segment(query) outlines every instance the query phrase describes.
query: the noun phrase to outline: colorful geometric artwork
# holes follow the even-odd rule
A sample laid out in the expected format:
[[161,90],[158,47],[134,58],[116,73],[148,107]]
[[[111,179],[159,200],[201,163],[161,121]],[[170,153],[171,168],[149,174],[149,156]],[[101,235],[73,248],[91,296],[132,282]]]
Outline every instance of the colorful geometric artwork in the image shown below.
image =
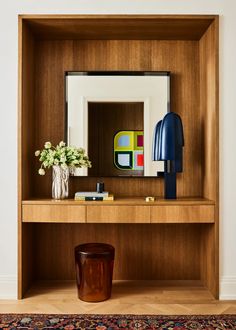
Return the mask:
[[118,131],[114,137],[114,163],[117,168],[123,170],[130,170],[143,171],[144,167],[144,144],[143,131]]

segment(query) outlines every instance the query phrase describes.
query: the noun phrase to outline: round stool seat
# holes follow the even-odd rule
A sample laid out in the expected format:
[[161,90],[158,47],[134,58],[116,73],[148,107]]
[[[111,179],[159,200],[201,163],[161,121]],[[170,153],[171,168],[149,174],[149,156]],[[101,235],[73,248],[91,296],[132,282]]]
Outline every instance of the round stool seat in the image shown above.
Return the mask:
[[89,258],[103,257],[112,258],[114,259],[114,251],[115,251],[114,247],[108,244],[104,243],[85,243],[87,244],[82,244],[77,246],[75,249],[75,253],[83,255],[88,257]]

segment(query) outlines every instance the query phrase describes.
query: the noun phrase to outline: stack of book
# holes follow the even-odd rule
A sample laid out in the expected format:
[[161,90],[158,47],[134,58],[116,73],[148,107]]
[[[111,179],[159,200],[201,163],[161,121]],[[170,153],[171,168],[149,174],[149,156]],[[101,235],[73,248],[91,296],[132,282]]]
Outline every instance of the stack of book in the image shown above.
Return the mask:
[[80,201],[110,201],[114,200],[114,196],[113,195],[108,193],[109,192],[104,192],[100,193],[96,192],[76,192],[75,195],[75,200]]

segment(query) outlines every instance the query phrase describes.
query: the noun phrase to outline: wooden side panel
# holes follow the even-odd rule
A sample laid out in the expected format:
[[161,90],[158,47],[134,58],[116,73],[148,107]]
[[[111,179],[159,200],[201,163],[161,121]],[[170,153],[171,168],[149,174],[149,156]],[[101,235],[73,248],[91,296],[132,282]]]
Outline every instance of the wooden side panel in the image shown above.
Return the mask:
[[54,223],[58,223],[62,222],[67,223],[78,223],[86,221],[86,207],[84,206],[52,205],[22,205],[22,222],[41,222],[45,223],[47,222]]
[[[178,196],[201,196],[202,191],[201,154],[201,131],[199,109],[199,50],[197,41],[163,41],[141,40],[76,40],[72,41],[37,41],[36,45],[35,96],[35,122],[37,122],[35,129],[34,149],[42,148],[44,142],[50,140],[54,145],[64,138],[65,101],[64,94],[64,71],[103,70],[148,70],[171,71],[172,75],[171,95],[172,110],[181,115],[183,121],[185,137],[184,160],[184,172],[178,175],[177,190]],[[163,196],[163,180],[153,178],[118,178],[102,178],[105,183],[106,189],[112,192],[117,196]],[[44,177],[38,176],[37,169],[39,165],[36,158],[35,163],[32,167],[33,175],[32,186],[34,191],[32,197],[50,197],[51,191],[51,176],[50,172]],[[101,178],[80,178],[71,178],[70,189],[71,197],[77,190],[94,190],[97,180]]]
[[34,260],[35,262],[34,253],[35,246],[34,243],[34,228],[32,224],[22,224],[22,260],[21,277],[18,278],[18,285],[20,286],[18,296],[20,300],[24,295],[31,285],[34,278]]
[[202,169],[204,174],[203,179],[203,197],[218,201],[219,187],[218,188],[219,176],[219,107],[218,98],[219,100],[218,63],[219,52],[218,47],[218,25],[216,21],[208,30],[199,42],[200,46],[199,48],[200,54],[200,99],[201,105],[200,120],[202,139]]
[[151,207],[151,223],[179,223],[183,222],[188,223],[214,223],[214,206],[209,205],[193,206],[195,205],[189,206],[177,206],[179,205],[172,206],[155,206]]
[[90,223],[146,223],[150,223],[150,206],[87,206],[87,222]]
[[212,293],[218,299],[219,286],[218,288],[218,272],[217,265],[218,265],[216,253],[217,253],[216,239],[217,235],[216,230],[217,227],[215,223],[214,225],[208,225],[203,228],[202,229],[200,249],[201,261],[201,278],[204,284]]
[[218,81],[219,60],[218,19],[215,19],[199,43],[200,59],[200,106],[202,141],[202,161],[203,183],[203,197],[215,200],[215,225],[209,227],[203,234],[203,241],[201,258],[202,262],[202,279],[205,284],[217,298],[219,294],[219,126],[219,79]]
[[35,278],[42,280],[66,280],[75,278],[74,255],[74,247],[79,244],[90,242],[104,242],[114,245],[116,251],[115,258],[114,279],[164,280],[196,280],[200,279],[200,259],[199,244],[202,225],[188,224],[152,224],[148,225],[144,224],[34,224],[35,228],[35,234],[34,238],[35,248]]
[[22,26],[22,44],[21,53],[19,53],[19,60],[21,63],[20,65],[22,69],[21,77],[19,77],[19,84],[21,84],[21,99],[19,103],[19,123],[20,141],[21,141],[19,150],[20,156],[19,154],[22,182],[19,187],[21,191],[22,195],[22,199],[28,199],[32,194],[33,187],[32,182],[32,163],[34,163],[34,146],[34,129],[35,125],[34,116],[34,83],[35,79],[34,74],[34,45],[35,45],[33,37],[30,31],[24,23]]
[[[25,24],[23,24],[21,19],[19,19],[19,30],[18,43],[19,47],[18,54],[18,297],[21,298],[25,291],[29,286],[32,279],[32,264],[29,255],[31,248],[31,239],[32,235],[28,236],[28,233],[31,233],[30,227],[22,227],[21,216],[21,203],[22,199],[26,199],[32,196],[33,181],[32,178],[33,177],[32,166],[34,155],[34,122],[33,118],[34,98],[34,40],[32,34]],[[22,265],[26,263],[26,267]]]

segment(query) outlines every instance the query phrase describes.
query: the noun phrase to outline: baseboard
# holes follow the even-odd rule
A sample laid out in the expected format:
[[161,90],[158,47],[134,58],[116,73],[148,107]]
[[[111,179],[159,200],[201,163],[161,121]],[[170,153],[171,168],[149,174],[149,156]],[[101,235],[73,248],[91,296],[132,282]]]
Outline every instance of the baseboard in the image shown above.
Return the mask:
[[17,278],[13,276],[0,276],[0,299],[17,299]]
[[222,277],[220,281],[220,300],[236,300],[236,276],[234,277],[224,276],[226,277]]

